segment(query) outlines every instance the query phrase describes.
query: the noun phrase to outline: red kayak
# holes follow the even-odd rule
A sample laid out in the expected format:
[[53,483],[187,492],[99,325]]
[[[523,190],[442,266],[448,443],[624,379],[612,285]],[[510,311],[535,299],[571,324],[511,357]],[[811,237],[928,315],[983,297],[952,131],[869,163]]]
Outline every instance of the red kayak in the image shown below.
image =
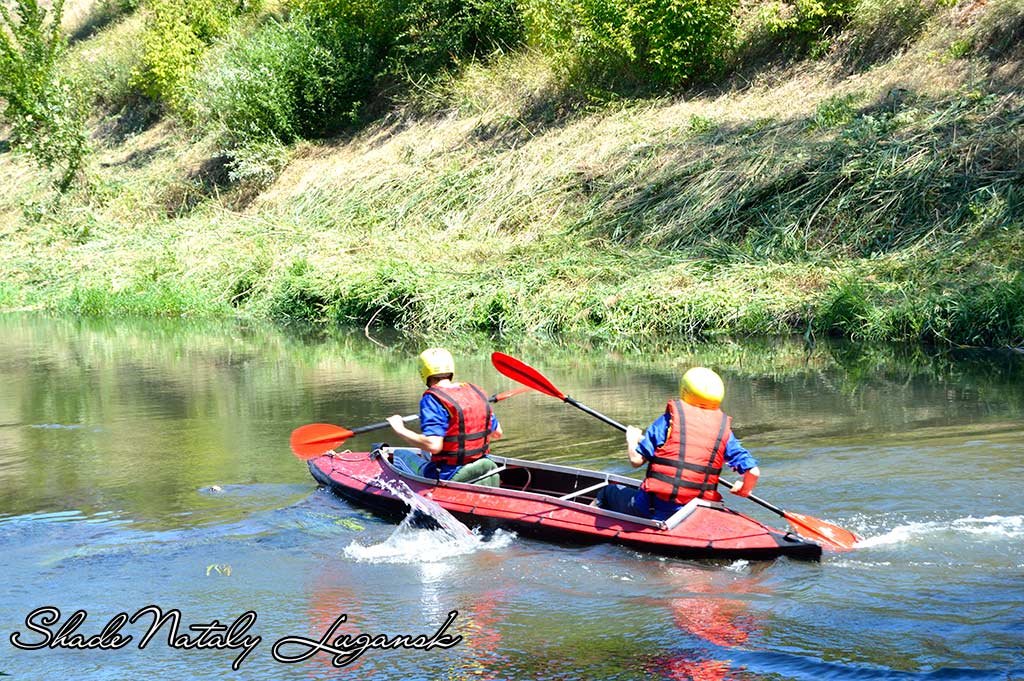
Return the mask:
[[645,551],[682,558],[773,559],[782,556],[804,560],[820,560],[822,547],[793,533],[769,527],[720,503],[695,499],[666,521],[650,520],[590,506],[598,491],[610,482],[639,487],[639,481],[629,477],[552,464],[490,456],[498,465],[501,488],[425,478],[394,467],[389,447],[370,452],[330,453],[308,461],[313,478],[336,494],[368,508],[393,515],[404,514],[408,508],[402,499],[386,489],[400,479],[415,493],[431,499],[467,523],[507,527],[525,535],[575,543],[610,542]]

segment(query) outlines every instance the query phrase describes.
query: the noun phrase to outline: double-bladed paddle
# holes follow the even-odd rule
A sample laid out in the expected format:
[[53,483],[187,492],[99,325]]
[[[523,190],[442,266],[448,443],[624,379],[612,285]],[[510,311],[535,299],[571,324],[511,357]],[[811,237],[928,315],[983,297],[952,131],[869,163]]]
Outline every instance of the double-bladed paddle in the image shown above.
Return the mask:
[[[626,426],[564,394],[537,370],[515,358],[496,351],[492,356],[492,363],[498,372],[530,388],[563,401],[624,432],[626,431]],[[855,533],[819,519],[805,515],[789,512],[751,494],[747,498],[784,518],[797,533],[837,550],[852,549],[860,539]],[[720,479],[718,483],[730,488],[735,484]]]
[[[322,455],[340,445],[355,435],[385,428],[390,425],[387,421],[380,422],[351,429],[331,424],[319,423],[303,425],[292,432],[290,439],[290,445],[294,455],[303,460],[309,460]],[[493,395],[487,401],[494,403],[524,392],[529,388],[519,387]],[[403,416],[403,421],[409,422],[417,419],[418,415]]]

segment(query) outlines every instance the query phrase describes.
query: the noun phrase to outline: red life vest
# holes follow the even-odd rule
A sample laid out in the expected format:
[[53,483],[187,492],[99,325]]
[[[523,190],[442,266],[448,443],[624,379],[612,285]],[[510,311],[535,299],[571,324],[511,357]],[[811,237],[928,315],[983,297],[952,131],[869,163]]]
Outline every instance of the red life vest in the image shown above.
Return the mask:
[[718,409],[713,410],[696,407],[677,399],[669,400],[666,410],[670,419],[667,440],[655,450],[653,458],[649,463],[642,487],[648,493],[671,503],[684,504],[696,497],[719,502],[722,497],[717,491],[717,484],[724,460],[724,455],[731,433],[731,418]]
[[436,464],[455,465],[460,466],[474,461],[489,453],[489,446],[491,430],[492,409],[485,393],[475,385],[468,383],[464,383],[444,388],[434,386],[428,389],[424,394],[430,394],[444,406],[449,416],[449,424],[443,439],[441,453],[431,455],[431,461]]

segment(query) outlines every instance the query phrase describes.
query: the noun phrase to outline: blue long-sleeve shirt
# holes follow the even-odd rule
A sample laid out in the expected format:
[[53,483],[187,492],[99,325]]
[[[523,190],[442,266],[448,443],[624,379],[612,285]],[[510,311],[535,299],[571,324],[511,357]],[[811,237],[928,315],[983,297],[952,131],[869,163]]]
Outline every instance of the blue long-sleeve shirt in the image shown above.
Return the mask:
[[[637,448],[638,452],[648,461],[653,459],[654,451],[665,442],[668,436],[669,422],[669,414],[665,413],[653,422],[646,431]],[[725,464],[741,475],[758,465],[757,461],[741,444],[731,432],[724,455]]]
[[[665,413],[650,425],[638,445],[637,450],[647,462],[653,459],[655,450],[667,440],[670,420],[669,414]],[[731,432],[724,455],[725,464],[741,475],[758,465],[757,461]],[[635,509],[641,512],[654,510],[650,517],[659,520],[665,520],[679,509],[681,505],[665,501],[656,497],[650,498],[644,490],[637,490],[632,503]]]
[[[420,431],[424,436],[444,436],[448,430],[450,419],[447,409],[433,395],[425,394],[421,397],[419,408]],[[437,477],[447,480],[454,476],[460,467],[456,465],[436,464],[432,462],[425,465],[423,475],[427,477]],[[499,423],[492,411],[490,429],[492,433],[498,429]]]

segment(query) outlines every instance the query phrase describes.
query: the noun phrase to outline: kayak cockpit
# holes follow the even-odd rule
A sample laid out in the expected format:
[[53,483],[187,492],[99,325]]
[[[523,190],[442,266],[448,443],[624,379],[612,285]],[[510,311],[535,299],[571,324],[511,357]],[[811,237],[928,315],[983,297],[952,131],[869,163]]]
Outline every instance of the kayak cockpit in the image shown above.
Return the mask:
[[[397,448],[383,446],[374,450],[371,456],[377,456],[383,467],[403,478],[431,485],[518,497],[540,497],[549,502],[567,506],[583,506],[592,514],[630,522],[660,530],[671,530],[688,517],[697,507],[726,508],[721,502],[694,499],[666,520],[655,520],[591,506],[601,489],[610,484],[618,484],[639,488],[640,481],[626,476],[534,461],[529,461],[490,455],[498,467],[482,475],[476,480],[457,482],[422,476],[401,465],[401,459],[393,456]],[[475,484],[481,479],[496,474],[500,477],[500,487],[486,487]]]

